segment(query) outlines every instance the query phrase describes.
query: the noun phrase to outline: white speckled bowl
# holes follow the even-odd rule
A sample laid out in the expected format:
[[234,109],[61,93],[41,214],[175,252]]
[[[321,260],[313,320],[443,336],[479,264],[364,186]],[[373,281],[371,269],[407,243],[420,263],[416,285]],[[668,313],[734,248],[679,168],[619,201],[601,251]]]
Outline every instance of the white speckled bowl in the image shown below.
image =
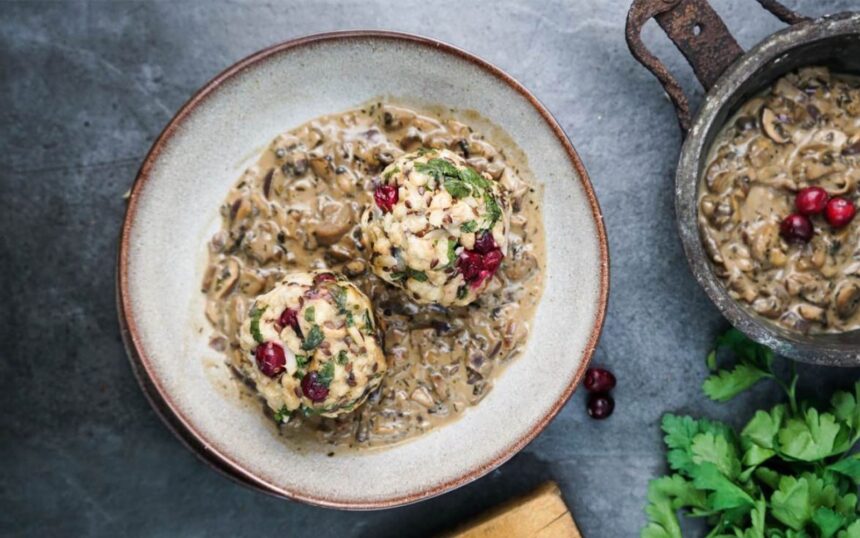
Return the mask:
[[[132,190],[121,238],[118,272],[118,297],[121,323],[133,366],[154,406],[188,446],[221,471],[270,493],[325,506],[358,509],[390,507],[432,497],[478,478],[510,458],[536,436],[558,412],[576,387],[596,346],[604,317],[608,292],[608,252],[601,214],[588,177],[572,146],[548,111],[522,86],[500,70],[460,50],[433,40],[385,32],[345,32],[305,38],[266,49],[236,64],[207,84],[174,117],[147,155]],[[546,286],[526,352],[504,371],[487,397],[456,422],[389,449],[327,457],[325,453],[290,450],[255,406],[242,405],[228,394],[231,381],[207,344],[210,332],[203,315],[201,283],[206,241],[219,224],[217,209],[243,168],[276,134],[318,116],[351,108],[379,95],[414,99],[456,109],[473,109],[506,131],[526,154],[533,175],[545,185],[544,214],[548,246]]]

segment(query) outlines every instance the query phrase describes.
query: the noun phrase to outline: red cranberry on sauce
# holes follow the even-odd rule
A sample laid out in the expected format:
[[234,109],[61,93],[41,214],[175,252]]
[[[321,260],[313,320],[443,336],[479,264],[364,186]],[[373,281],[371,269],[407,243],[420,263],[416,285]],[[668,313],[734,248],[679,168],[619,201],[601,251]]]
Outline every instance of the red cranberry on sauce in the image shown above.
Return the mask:
[[594,419],[601,420],[610,416],[614,409],[614,400],[609,394],[603,393],[591,393],[588,398],[587,403],[587,411],[590,417]]
[[301,387],[303,395],[315,403],[325,400],[329,393],[329,389],[324,384],[319,381],[319,375],[315,370],[306,374],[301,381]]
[[812,215],[821,213],[825,208],[829,200],[829,196],[823,188],[815,186],[813,187],[807,187],[799,191],[794,202],[799,213],[806,215]]
[[797,243],[807,242],[813,237],[813,228],[810,220],[806,216],[795,213],[785,218],[780,225],[780,233],[787,241]]
[[399,199],[398,188],[396,185],[390,185],[382,184],[377,186],[374,192],[374,199],[377,206],[385,213],[390,212]]
[[473,250],[464,250],[460,255],[457,261],[457,267],[466,282],[474,288],[480,287],[485,280],[493,276],[498,268],[504,256],[496,245],[490,233],[486,231],[476,242]]
[[854,217],[856,212],[855,206],[852,201],[840,197],[830,199],[826,206],[825,213],[826,219],[831,226],[835,228],[841,228],[849,224]]
[[301,331],[298,319],[298,311],[290,308],[285,308],[279,318],[279,323],[281,327],[292,327],[296,334],[301,337]]
[[283,349],[279,344],[270,341],[262,344],[257,347],[255,351],[255,358],[258,367],[263,374],[269,377],[274,377],[284,371],[286,360],[285,354]]
[[590,392],[607,392],[616,386],[616,377],[609,371],[602,368],[589,368],[586,373],[584,380],[584,387]]

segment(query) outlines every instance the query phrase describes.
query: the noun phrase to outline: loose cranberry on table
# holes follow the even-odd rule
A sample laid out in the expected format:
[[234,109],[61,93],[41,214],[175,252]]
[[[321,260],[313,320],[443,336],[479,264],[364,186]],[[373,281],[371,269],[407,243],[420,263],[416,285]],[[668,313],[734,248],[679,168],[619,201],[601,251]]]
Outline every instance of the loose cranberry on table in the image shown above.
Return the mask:
[[842,228],[851,222],[855,215],[856,211],[854,203],[847,199],[838,197],[832,199],[826,204],[825,215],[826,219],[831,226],[835,228]]
[[301,381],[301,388],[304,395],[313,402],[319,402],[325,400],[329,393],[329,389],[319,380],[319,375],[315,370],[306,374]]
[[586,373],[584,380],[584,387],[590,392],[607,392],[615,387],[616,383],[616,379],[614,375],[606,369],[600,368],[589,368]]
[[397,203],[399,198],[398,189],[396,185],[390,185],[382,184],[377,186],[374,192],[374,198],[376,205],[386,213],[392,211],[393,206]]
[[614,409],[614,400],[609,394],[603,393],[591,393],[588,398],[587,407],[587,411],[590,417],[599,420],[604,419],[610,416]]
[[284,371],[286,360],[285,354],[283,348],[279,344],[270,341],[260,345],[256,348],[255,353],[256,362],[258,367],[263,374],[269,377],[274,377]]
[[798,212],[805,215],[812,215],[821,213],[825,208],[829,199],[828,193],[822,187],[806,187],[798,192],[796,196],[795,203]]
[[807,216],[795,213],[785,218],[782,222],[780,228],[780,234],[788,241],[798,243],[807,242],[813,237],[813,227],[811,222]]

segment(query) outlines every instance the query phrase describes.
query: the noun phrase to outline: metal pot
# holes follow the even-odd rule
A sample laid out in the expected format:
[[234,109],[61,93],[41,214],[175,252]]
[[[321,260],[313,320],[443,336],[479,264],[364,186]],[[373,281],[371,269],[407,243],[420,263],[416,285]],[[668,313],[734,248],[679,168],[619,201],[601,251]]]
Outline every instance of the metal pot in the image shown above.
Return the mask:
[[[840,334],[806,335],[789,331],[764,320],[734,300],[716,275],[700,240],[697,219],[697,189],[710,146],[727,119],[746,101],[782,75],[799,67],[810,65],[826,65],[835,71],[860,73],[860,13],[844,13],[811,20],[794,13],[773,0],[757,0],[761,5],[790,26],[769,36],[749,51],[744,52],[706,0],[635,0],[628,14],[626,36],[632,54],[659,79],[675,106],[681,128],[686,136],[676,174],[676,216],[686,256],[696,278],[713,302],[730,322],[753,339],[772,348],[780,354],[806,362],[837,366],[860,366],[860,331]],[[679,84],[662,63],[646,49],[640,37],[642,26],[653,17],[685,56],[707,93],[701,109],[692,117],[687,99]]]

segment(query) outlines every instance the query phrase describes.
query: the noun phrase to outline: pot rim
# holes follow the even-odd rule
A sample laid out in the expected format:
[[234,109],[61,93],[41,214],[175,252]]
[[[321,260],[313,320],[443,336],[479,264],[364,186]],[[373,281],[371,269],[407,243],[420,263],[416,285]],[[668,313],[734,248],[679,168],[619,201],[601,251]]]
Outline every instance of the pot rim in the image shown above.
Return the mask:
[[741,56],[725,71],[706,95],[683,144],[675,179],[676,219],[686,258],[695,277],[710,299],[728,321],[752,339],[773,349],[779,354],[804,362],[830,366],[860,366],[860,342],[854,350],[840,349],[827,342],[814,342],[822,337],[796,335],[778,327],[748,311],[730,296],[725,286],[715,275],[699,237],[697,196],[700,177],[700,166],[710,149],[708,137],[714,130],[723,127],[715,121],[724,108],[750,78],[762,69],[789,57],[796,48],[840,36],[860,36],[860,12],[846,12],[802,22],[773,33]]

